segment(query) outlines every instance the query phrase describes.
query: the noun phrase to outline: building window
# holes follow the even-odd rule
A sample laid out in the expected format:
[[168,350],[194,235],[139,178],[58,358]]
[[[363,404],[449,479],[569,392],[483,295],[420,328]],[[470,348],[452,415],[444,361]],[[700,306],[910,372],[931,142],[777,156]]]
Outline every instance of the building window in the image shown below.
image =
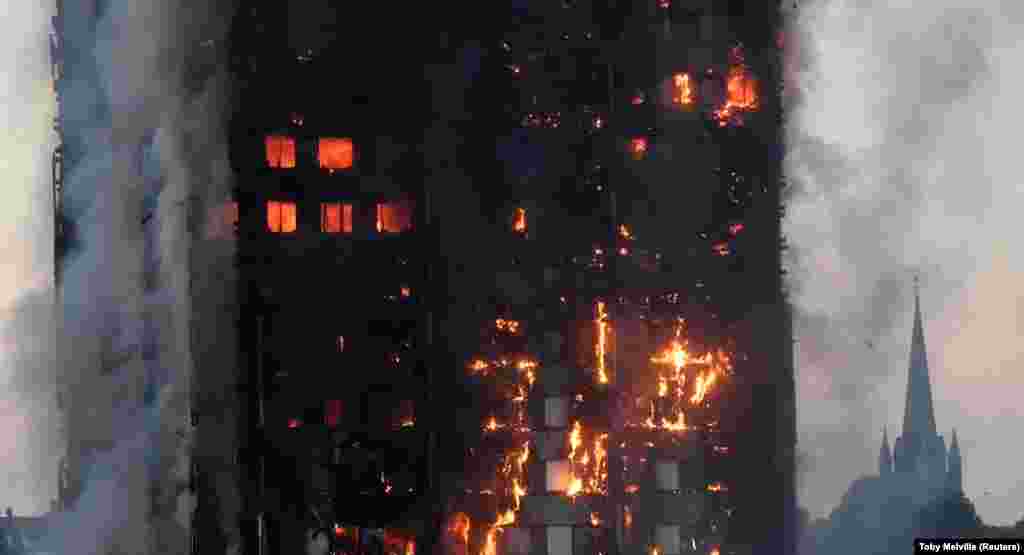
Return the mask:
[[335,170],[349,169],[353,166],[354,158],[354,146],[351,138],[344,138],[327,137],[319,139],[318,150],[318,156],[319,164],[322,169]]
[[376,209],[376,228],[379,233],[401,233],[412,229],[412,221],[413,203],[408,200],[399,200],[394,201],[378,203]]
[[295,138],[281,135],[271,135],[266,137],[265,141],[267,165],[271,168],[286,169],[295,168],[296,164],[296,147]]
[[335,428],[339,425],[342,415],[342,400],[328,400],[325,404],[325,424],[330,428]]
[[295,202],[273,201],[267,201],[267,220],[269,232],[277,233],[292,233],[296,231],[297,227],[297,211]]
[[352,205],[345,203],[321,203],[321,231],[325,233],[343,233],[348,234],[352,233]]

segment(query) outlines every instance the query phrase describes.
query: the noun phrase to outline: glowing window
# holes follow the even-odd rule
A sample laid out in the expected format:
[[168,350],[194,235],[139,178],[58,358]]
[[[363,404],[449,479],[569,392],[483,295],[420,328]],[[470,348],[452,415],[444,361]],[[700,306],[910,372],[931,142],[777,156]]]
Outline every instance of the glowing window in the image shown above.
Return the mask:
[[325,233],[343,233],[347,234],[352,233],[352,205],[345,203],[321,203],[321,231]]
[[296,231],[297,227],[297,211],[295,202],[271,201],[267,201],[267,220],[269,232],[277,233],[292,233]]
[[401,200],[397,201],[378,203],[376,207],[376,228],[379,233],[401,233],[412,229],[412,221],[413,203],[408,200]]
[[266,153],[266,159],[268,167],[286,169],[295,168],[296,164],[296,146],[294,137],[278,135],[271,135],[266,137],[265,141]]
[[353,166],[354,156],[354,147],[351,138],[342,138],[326,137],[319,139],[318,150],[318,158],[320,167],[324,169],[333,170],[349,169]]
[[640,160],[644,158],[648,149],[648,142],[646,138],[642,137],[637,137],[630,140],[630,153],[635,160]]

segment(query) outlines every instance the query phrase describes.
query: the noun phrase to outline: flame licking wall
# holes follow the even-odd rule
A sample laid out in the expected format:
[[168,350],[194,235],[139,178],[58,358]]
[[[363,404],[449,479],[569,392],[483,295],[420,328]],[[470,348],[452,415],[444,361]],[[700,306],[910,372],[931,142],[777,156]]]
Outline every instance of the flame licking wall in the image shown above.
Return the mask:
[[[225,80],[218,73],[218,54],[224,40],[224,18],[215,9],[172,0],[57,3],[54,62],[60,69],[57,79],[63,164],[58,173],[58,299],[59,331],[58,392],[63,407],[67,450],[61,474],[61,511],[47,539],[57,552],[96,553],[187,553],[195,507],[192,449],[204,443],[194,430],[196,407],[209,406],[201,388],[222,385],[233,367],[231,323],[211,317],[218,309],[204,295],[230,297],[230,247],[193,240],[204,206],[224,198],[228,173],[220,118]],[[220,500],[203,521],[223,522],[225,546],[237,543],[234,523],[237,502],[230,473],[215,468],[211,485],[218,494],[201,496]],[[229,413],[222,428],[209,431],[226,450],[234,445]]]

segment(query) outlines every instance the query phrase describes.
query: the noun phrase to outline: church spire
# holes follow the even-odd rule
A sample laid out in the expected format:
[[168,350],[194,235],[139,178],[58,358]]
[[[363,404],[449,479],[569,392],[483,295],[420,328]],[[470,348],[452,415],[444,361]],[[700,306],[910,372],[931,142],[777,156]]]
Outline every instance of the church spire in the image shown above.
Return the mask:
[[908,375],[908,382],[902,435],[909,443],[922,447],[926,441],[937,435],[932,398],[919,296],[919,278],[915,274],[914,283],[915,307]]
[[883,439],[879,457],[879,474],[884,477],[892,473],[892,457],[887,436],[887,429],[883,427]]
[[948,489],[955,493],[962,492],[962,459],[955,427],[952,432],[952,439],[948,455],[948,470],[947,479]]

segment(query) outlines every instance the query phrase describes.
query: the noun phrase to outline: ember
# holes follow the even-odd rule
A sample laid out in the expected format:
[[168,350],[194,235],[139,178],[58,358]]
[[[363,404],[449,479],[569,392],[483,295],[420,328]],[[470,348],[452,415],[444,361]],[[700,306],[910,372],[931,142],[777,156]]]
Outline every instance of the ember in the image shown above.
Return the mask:
[[644,158],[648,149],[648,142],[646,138],[642,137],[636,137],[630,140],[630,152],[634,160],[640,160]]
[[513,222],[513,230],[518,233],[525,234],[527,230],[526,211],[522,208],[516,208],[514,217]]
[[683,106],[688,106],[693,104],[695,100],[695,93],[690,76],[685,73],[680,73],[673,76],[673,95],[672,99],[673,103]]
[[597,313],[595,322],[597,326],[597,340],[595,348],[595,352],[597,369],[597,379],[600,384],[605,384],[609,383],[606,360],[608,336],[608,315],[605,309],[605,303],[599,300],[596,305],[596,311]]

